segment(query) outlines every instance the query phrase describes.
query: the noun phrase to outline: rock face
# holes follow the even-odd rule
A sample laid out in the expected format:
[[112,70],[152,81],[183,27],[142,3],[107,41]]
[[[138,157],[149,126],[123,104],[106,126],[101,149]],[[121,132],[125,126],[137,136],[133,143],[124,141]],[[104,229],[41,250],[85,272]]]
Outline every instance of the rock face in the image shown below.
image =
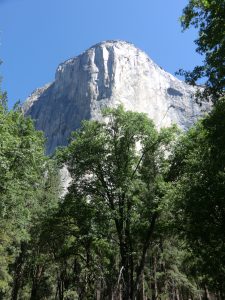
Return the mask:
[[184,130],[191,126],[201,115],[210,110],[210,104],[204,103],[200,106],[194,99],[194,95],[196,88],[190,86],[179,80],[159,67],[142,51],[138,49],[132,44],[122,41],[106,41],[93,46],[82,54],[59,65],[57,69],[54,82],[36,90],[27,100],[24,105],[25,113],[34,119],[38,130],[43,130],[47,138],[47,153],[52,153],[57,145],[66,145],[71,132],[79,128],[81,121],[85,119],[101,119],[101,109],[106,106],[109,107],[115,107],[121,104],[128,110],[147,113],[149,117],[153,119],[157,127],[168,126],[175,123]]

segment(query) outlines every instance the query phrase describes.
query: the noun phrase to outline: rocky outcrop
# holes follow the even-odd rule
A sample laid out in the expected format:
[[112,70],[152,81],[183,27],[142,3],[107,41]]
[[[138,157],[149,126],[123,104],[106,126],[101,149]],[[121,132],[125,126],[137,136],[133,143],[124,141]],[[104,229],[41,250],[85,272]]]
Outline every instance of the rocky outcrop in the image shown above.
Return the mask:
[[121,104],[128,110],[147,113],[149,117],[153,119],[157,127],[170,126],[173,122],[183,129],[187,129],[191,125],[202,115],[210,109],[210,103],[197,104],[193,97],[197,89],[188,85],[166,72],[158,66],[142,51],[138,49],[132,44],[122,41],[106,41],[93,46],[82,54],[59,65],[57,69],[54,82],[36,90],[28,99],[25,103],[24,108],[26,114],[31,116],[35,120],[36,128],[44,131],[47,138],[47,153],[52,153],[57,146],[61,145],[66,145],[71,132],[79,128],[81,121],[85,119],[101,119],[101,109],[106,106],[111,107],[115,107]]

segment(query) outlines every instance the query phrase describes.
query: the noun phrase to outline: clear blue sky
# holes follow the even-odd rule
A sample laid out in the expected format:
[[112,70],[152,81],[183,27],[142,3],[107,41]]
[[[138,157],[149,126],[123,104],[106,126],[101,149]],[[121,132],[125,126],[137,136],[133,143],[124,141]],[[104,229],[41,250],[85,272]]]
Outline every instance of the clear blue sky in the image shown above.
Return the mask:
[[34,89],[54,80],[54,75],[57,65],[61,62],[82,52],[91,46],[101,41],[111,39],[128,40],[147,53],[153,60],[167,71],[173,74],[180,68],[190,69],[199,62],[201,58],[195,52],[194,40],[197,34],[193,29],[182,34],[179,20],[183,7],[187,4],[187,0],[56,0],[0,0],[0,58],[4,61],[0,69],[0,73],[3,77],[3,87],[8,93],[10,106],[18,100],[24,100]]

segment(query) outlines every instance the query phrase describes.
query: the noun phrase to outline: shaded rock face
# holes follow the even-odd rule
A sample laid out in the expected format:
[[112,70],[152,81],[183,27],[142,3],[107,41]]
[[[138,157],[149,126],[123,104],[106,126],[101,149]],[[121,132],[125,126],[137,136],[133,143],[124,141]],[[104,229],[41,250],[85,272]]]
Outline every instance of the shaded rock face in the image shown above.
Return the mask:
[[81,121],[85,119],[94,119],[101,120],[101,109],[104,107],[115,107],[121,104],[128,110],[147,113],[149,117],[153,119],[157,127],[161,127],[168,126],[176,122],[181,129],[186,129],[192,125],[201,115],[210,110],[210,103],[204,103],[200,106],[194,99],[195,88],[188,85],[163,70],[158,66],[142,51],[138,49],[132,44],[122,41],[106,41],[93,46],[82,54],[59,65],[57,69],[54,82],[36,90],[27,100],[24,105],[24,109],[26,114],[31,116],[35,120],[36,128],[44,131],[47,138],[47,154],[52,153],[57,146],[67,145],[70,133],[80,127]]

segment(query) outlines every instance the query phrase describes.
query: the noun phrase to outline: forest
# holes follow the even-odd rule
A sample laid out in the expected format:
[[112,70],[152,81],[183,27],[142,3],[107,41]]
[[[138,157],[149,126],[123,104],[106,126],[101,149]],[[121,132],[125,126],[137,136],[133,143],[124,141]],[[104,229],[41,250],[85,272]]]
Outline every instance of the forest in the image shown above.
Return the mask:
[[[101,112],[108,122],[84,121],[80,129],[72,133],[70,145],[58,148],[52,156],[45,156],[45,140],[42,132],[36,131],[32,120],[24,115],[21,106],[17,104],[11,111],[7,107],[7,93],[0,90],[0,299],[9,300],[96,300],[190,300],[225,300],[225,72],[225,0],[189,0],[180,19],[183,30],[193,27],[197,28],[196,51],[204,57],[203,64],[195,67],[192,71],[180,70],[179,74],[183,75],[188,83],[195,85],[199,79],[203,79],[205,88],[196,94],[196,101],[209,100],[212,104],[212,111],[186,132],[182,132],[175,126],[158,130],[152,121],[144,114],[124,110],[122,105],[115,109],[105,109]],[[66,165],[72,179],[66,195],[62,190],[59,170]]]

